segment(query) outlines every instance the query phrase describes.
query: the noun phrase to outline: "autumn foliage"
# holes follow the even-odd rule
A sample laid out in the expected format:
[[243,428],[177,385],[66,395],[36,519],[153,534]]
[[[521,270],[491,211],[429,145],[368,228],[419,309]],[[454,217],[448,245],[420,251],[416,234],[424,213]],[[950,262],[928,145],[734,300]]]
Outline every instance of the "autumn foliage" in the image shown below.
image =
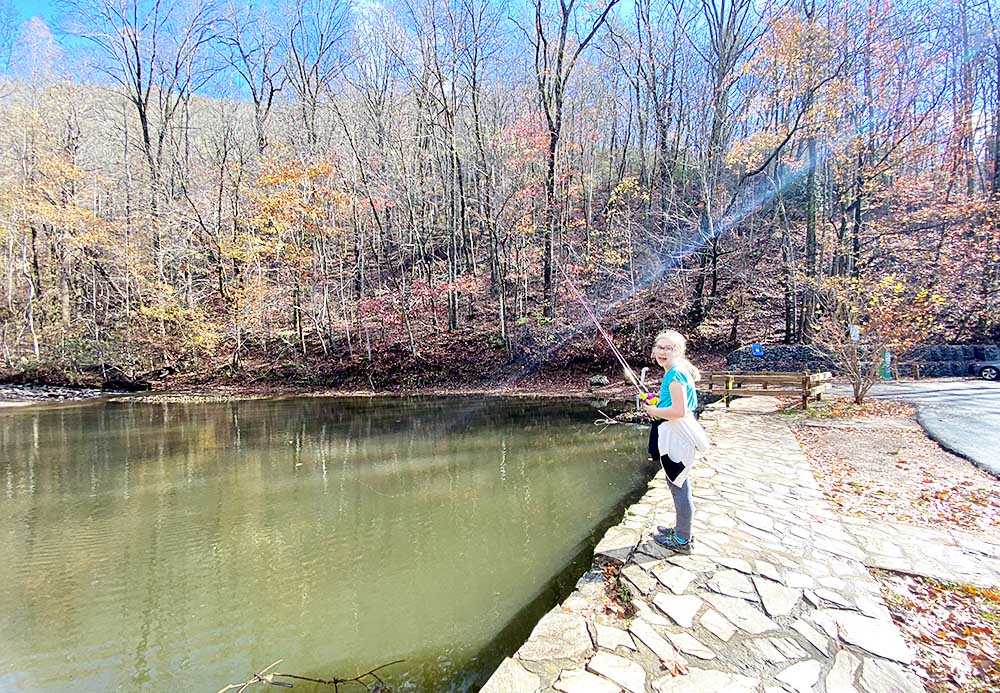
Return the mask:
[[112,12],[104,2],[80,0],[61,8],[84,48],[66,52],[40,19],[9,28],[15,38],[0,98],[0,361],[5,368],[114,364],[133,374],[170,367],[206,378],[343,379],[373,385],[410,379],[511,378],[539,369],[612,364],[564,282],[566,268],[629,356],[643,359],[650,336],[666,323],[686,331],[696,352],[721,352],[750,341],[844,343],[846,315],[865,328],[853,358],[857,365],[920,340],[1000,340],[1000,191],[997,14],[986,5],[914,3],[905,11],[880,1],[831,6],[637,2],[628,19],[616,2],[526,7],[526,18],[481,0],[456,5],[437,0],[356,7],[334,1],[313,12],[281,13],[237,3],[192,5],[190,12],[157,13],[158,0],[127,0],[128,12]]
[[894,361],[932,334],[943,299],[926,288],[915,288],[894,275],[888,275],[876,280],[852,277],[831,277],[815,283],[819,306],[814,324],[815,343],[830,354],[838,368],[852,385],[855,404],[861,404],[870,388]]

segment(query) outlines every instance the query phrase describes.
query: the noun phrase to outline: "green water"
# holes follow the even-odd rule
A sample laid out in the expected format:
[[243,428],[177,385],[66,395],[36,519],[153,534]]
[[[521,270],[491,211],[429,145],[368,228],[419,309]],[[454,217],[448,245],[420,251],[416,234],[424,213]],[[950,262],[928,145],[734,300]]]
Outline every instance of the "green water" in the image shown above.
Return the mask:
[[0,691],[217,691],[282,657],[278,670],[325,678],[352,676],[395,659],[407,660],[382,672],[395,690],[476,691],[503,657],[517,649],[539,617],[567,593],[589,563],[595,538],[647,482],[643,432],[627,426],[595,427],[596,411],[585,403],[457,399],[294,399],[208,404],[116,402],[0,411]]

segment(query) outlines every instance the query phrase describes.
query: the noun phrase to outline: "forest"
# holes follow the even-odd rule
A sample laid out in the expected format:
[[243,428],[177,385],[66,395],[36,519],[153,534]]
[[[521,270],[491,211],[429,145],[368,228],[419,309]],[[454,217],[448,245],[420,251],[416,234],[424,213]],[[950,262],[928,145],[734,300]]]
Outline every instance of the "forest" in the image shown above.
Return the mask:
[[0,2],[0,281],[0,365],[5,372],[113,367],[131,375],[166,371],[206,379],[352,382],[375,386],[496,378],[521,372],[614,363],[586,314],[589,305],[626,354],[647,356],[650,337],[666,325],[683,331],[696,354],[718,354],[748,343],[813,343],[830,282],[893,289],[895,307],[936,296],[923,339],[959,343],[1000,342],[1000,21],[993,0],[657,0],[289,0],[275,1],[66,0],[51,25]]

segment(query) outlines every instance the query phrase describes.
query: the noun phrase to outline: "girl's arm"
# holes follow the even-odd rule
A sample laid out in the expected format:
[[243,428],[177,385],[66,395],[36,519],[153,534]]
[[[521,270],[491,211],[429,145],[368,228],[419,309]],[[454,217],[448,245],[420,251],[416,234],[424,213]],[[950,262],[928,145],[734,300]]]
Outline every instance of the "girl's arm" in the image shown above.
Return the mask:
[[674,380],[669,384],[668,388],[672,404],[668,407],[653,407],[649,405],[644,405],[644,410],[650,417],[668,420],[676,420],[684,417],[687,412],[684,386],[681,382]]

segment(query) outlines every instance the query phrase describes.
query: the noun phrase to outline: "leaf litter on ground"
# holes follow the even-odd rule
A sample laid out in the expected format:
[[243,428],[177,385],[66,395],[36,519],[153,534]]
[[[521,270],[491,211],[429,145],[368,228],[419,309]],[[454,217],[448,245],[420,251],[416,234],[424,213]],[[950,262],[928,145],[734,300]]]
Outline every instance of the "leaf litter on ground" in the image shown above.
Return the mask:
[[[930,527],[953,528],[994,534],[1000,526],[1000,481],[966,461],[947,452],[926,436],[913,419],[913,407],[880,400],[865,409],[849,403],[832,402],[829,410],[843,412],[837,426],[828,428],[809,425],[811,419],[802,417],[794,432],[812,465],[817,482],[828,498],[843,513]],[[908,428],[895,425],[904,414],[913,422]]]
[[[971,530],[995,536],[1000,522],[1000,481],[930,441],[913,419],[914,409],[906,404],[878,400],[859,406],[849,401],[830,402],[822,413],[799,414],[795,433],[812,465],[814,475],[829,500],[843,513],[930,527]],[[1000,691],[1000,591],[873,569],[894,620],[917,655],[912,669],[921,676],[929,693]],[[837,426],[819,427],[808,424],[818,419],[836,419]],[[908,427],[893,426],[905,417],[914,423]]]
[[994,588],[984,589],[970,585],[946,583],[927,578],[905,575],[879,570],[871,570],[882,587],[883,596],[895,622],[915,653],[914,670],[923,680],[929,693],[959,692],[970,693],[1000,690],[1000,590]]

